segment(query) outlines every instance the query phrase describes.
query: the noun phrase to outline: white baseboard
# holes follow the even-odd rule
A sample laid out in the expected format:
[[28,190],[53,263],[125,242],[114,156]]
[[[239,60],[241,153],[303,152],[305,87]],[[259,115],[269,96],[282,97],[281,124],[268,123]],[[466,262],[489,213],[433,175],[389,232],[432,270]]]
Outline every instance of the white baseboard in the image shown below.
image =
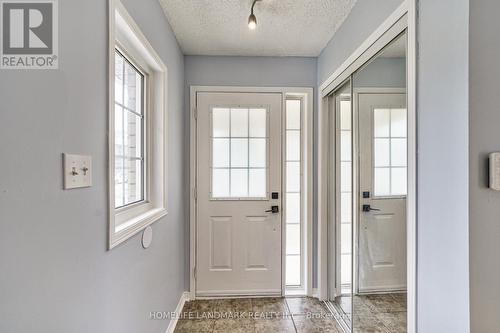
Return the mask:
[[166,331],[166,333],[173,333],[176,327],[176,326],[180,312],[181,313],[184,306],[185,302],[189,301],[190,296],[190,292],[183,292],[180,297],[179,301],[175,310],[176,316],[170,320],[169,325]]

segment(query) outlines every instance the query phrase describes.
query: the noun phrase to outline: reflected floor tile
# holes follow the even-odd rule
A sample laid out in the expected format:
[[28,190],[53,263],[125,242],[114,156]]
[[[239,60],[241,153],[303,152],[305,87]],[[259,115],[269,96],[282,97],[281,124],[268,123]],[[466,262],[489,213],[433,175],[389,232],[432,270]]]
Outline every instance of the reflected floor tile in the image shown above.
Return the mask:
[[213,332],[215,321],[213,320],[178,320],[174,333],[209,333]]
[[294,333],[296,332],[294,324],[292,319],[280,318],[275,318],[271,319],[255,319],[255,333],[287,333],[289,332]]
[[391,332],[405,333],[407,330],[407,321],[406,312],[391,312],[389,313],[378,313],[375,315],[378,320]]
[[308,297],[295,297],[291,298],[286,298],[286,302],[288,306],[290,313],[294,315],[298,314],[319,313],[327,313],[327,310],[322,302],[317,299],[312,298]]
[[255,331],[254,326],[254,320],[247,318],[240,318],[238,319],[225,319],[215,320],[214,328],[213,333],[252,333]]
[[342,331],[333,318],[326,318],[323,316],[319,316],[319,318],[310,318],[307,316],[294,316],[293,320],[298,333],[341,333]]

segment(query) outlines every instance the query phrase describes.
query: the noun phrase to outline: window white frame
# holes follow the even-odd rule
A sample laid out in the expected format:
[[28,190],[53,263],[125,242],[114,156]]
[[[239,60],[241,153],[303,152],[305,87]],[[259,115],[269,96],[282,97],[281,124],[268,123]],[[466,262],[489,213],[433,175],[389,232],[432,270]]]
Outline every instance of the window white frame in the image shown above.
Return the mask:
[[417,169],[416,158],[416,68],[416,0],[405,0],[351,55],[330,77],[321,84],[319,101],[320,107],[318,114],[319,121],[318,174],[318,297],[325,301],[328,297],[328,271],[329,267],[328,256],[328,207],[329,203],[327,182],[328,178],[327,168],[328,158],[328,115],[331,108],[329,96],[343,81],[349,77],[390,42],[395,37],[407,30],[408,41],[407,56],[407,88],[408,152],[407,232],[407,333],[417,333],[416,323],[417,307],[416,301],[417,289],[416,281],[417,273],[416,222],[417,224],[416,201],[417,196],[416,181]]
[[[167,102],[167,68],[133,19],[119,0],[109,0],[109,34],[108,57],[109,106],[108,117],[109,126],[108,141],[108,187],[109,229],[108,246],[110,250],[131,237],[167,214]],[[134,64],[144,73],[145,96],[144,120],[145,140],[144,162],[145,182],[144,200],[115,210],[115,165],[114,118],[115,52],[116,48]]]
[[[264,93],[280,93],[282,97],[282,109],[284,113],[287,98],[302,98],[304,109],[301,126],[304,132],[302,136],[303,164],[302,174],[303,172],[302,186],[303,194],[301,200],[303,206],[302,215],[304,223],[303,244],[303,289],[288,293],[285,288],[286,256],[286,229],[282,227],[282,295],[297,294],[313,296],[312,280],[313,272],[312,262],[313,250],[313,234],[312,230],[313,224],[313,88],[293,87],[246,87],[224,86],[190,86],[190,93],[190,196],[190,299],[196,299],[195,271],[196,263],[196,227],[197,223],[196,206],[197,181],[196,177],[197,163],[197,154],[196,137],[197,133],[196,106],[196,93],[209,92]],[[283,196],[283,212],[286,212],[285,201]],[[282,146],[282,156],[285,157],[285,146]],[[282,128],[284,129],[285,117],[282,117]],[[286,217],[282,214],[282,226]],[[286,182],[286,178],[282,180],[282,187]],[[287,135],[283,129],[282,136]],[[284,193],[284,186],[280,192]],[[285,137],[281,141],[285,143]],[[285,178],[284,169],[282,174]]]

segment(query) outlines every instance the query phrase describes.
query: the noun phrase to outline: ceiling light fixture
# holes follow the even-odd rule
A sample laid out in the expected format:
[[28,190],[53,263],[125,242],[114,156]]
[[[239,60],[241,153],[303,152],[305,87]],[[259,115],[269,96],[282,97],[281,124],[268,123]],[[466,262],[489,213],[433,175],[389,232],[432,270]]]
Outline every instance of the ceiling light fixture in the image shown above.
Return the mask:
[[257,24],[257,20],[255,15],[254,14],[254,7],[257,1],[262,1],[260,0],[254,0],[251,9],[251,13],[248,19],[248,25],[249,29],[254,30],[256,29]]

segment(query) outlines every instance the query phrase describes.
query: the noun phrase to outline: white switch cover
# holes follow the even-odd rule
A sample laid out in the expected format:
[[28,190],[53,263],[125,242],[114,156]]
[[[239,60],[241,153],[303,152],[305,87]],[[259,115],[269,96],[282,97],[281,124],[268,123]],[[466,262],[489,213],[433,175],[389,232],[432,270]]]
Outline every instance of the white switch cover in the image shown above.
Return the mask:
[[63,154],[64,174],[64,189],[70,189],[86,187],[90,187],[92,184],[92,167],[91,156],[83,155],[67,154]]
[[490,161],[490,188],[494,190],[500,191],[500,153],[491,153],[489,157]]

